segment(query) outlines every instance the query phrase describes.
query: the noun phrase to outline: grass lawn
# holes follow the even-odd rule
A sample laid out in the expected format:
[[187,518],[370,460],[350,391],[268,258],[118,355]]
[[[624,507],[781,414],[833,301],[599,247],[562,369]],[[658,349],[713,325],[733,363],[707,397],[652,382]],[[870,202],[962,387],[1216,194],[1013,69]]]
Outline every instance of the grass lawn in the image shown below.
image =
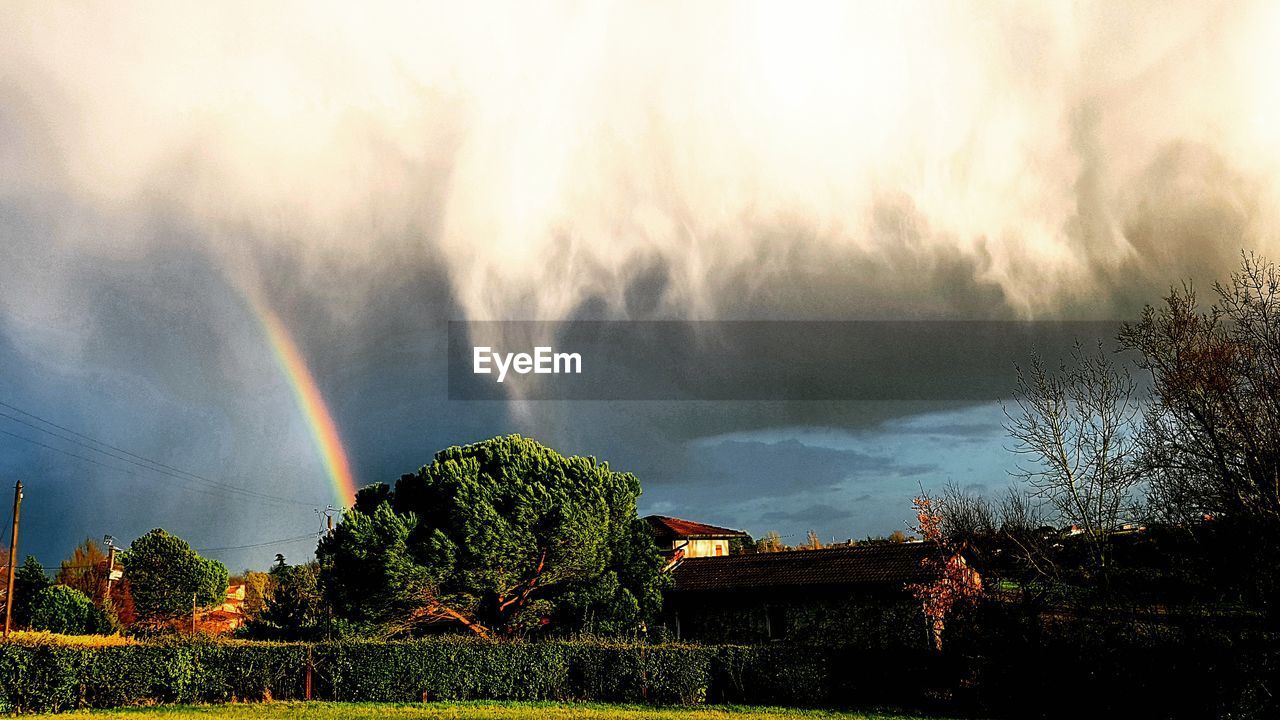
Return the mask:
[[205,720],[540,720],[782,720],[800,719],[821,720],[909,720],[909,716],[873,713],[869,714],[775,708],[720,706],[660,708],[628,705],[546,703],[454,702],[409,704],[302,702],[279,702],[210,706],[169,706],[76,712],[42,716],[67,720],[82,718],[94,720],[174,720],[190,718]]

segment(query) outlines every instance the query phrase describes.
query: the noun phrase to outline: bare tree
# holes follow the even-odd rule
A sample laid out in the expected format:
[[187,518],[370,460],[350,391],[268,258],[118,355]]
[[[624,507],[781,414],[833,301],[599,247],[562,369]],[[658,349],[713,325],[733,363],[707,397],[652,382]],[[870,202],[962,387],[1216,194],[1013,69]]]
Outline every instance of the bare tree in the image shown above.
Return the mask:
[[949,481],[931,502],[941,532],[951,545],[964,550],[984,573],[1013,580],[1022,588],[1024,599],[1034,599],[1060,578],[1051,545],[1053,538],[1044,533],[1043,504],[1020,488],[1010,487],[1005,495],[997,501],[968,491]]
[[938,497],[934,499],[934,508],[939,517],[940,530],[952,542],[958,545],[973,542],[978,539],[994,536],[999,526],[996,509],[989,500],[983,496],[968,492],[949,480],[943,487]]
[[1028,370],[1018,369],[1018,384],[1011,407],[1005,406],[1006,428],[1015,441],[1014,450],[1031,461],[1019,467],[1019,474],[1027,481],[1035,497],[1044,500],[1064,520],[1079,527],[1097,569],[1105,572],[1108,558],[1107,536],[1130,511],[1138,476],[1135,471],[1136,439],[1135,426],[1140,409],[1136,386],[1126,369],[1115,367],[1099,343],[1096,353],[1087,353],[1077,344],[1070,363],[1051,373],[1037,357]]
[[1205,314],[1199,311],[1195,290],[1188,284],[1170,294],[1160,308],[1147,307],[1138,323],[1124,326],[1121,343],[1141,353],[1141,367],[1151,373],[1155,399],[1148,411],[1142,441],[1142,466],[1150,473],[1153,505],[1176,520],[1198,519],[1203,515],[1221,515],[1258,526],[1258,538],[1271,537],[1280,526],[1280,269],[1253,255],[1244,255],[1241,268],[1226,282],[1213,285],[1217,300]]

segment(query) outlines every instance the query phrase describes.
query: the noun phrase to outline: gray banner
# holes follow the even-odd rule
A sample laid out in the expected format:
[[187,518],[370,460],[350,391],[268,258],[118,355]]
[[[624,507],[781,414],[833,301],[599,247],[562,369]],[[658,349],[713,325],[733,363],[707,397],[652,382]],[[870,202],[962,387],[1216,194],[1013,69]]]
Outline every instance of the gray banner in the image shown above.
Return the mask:
[[449,398],[455,400],[742,400],[991,400],[1008,396],[1015,385],[1015,366],[1028,364],[1034,352],[1054,366],[1066,361],[1077,341],[1092,349],[1100,340],[1107,351],[1114,351],[1119,322],[905,321],[513,321],[509,322],[449,322]]

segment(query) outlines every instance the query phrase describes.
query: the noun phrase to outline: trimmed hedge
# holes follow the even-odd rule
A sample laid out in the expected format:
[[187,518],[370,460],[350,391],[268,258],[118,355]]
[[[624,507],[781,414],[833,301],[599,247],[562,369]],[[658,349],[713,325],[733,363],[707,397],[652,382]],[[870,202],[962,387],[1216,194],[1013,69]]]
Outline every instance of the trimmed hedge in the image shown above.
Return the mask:
[[892,702],[901,705],[923,696],[921,687],[907,687],[924,673],[905,672],[926,659],[864,655],[810,648],[630,644],[594,641],[505,642],[453,637],[401,642],[350,641],[312,644],[241,641],[156,642],[99,647],[62,644],[50,640],[0,644],[0,711],[38,712],[165,703],[211,703],[246,700],[303,698],[309,651],[315,700],[410,702],[424,700],[582,700],[676,704],[712,702],[826,705]]
[[46,712],[88,707],[111,707],[137,704],[214,702],[271,697],[291,698],[302,697],[307,646],[276,643],[217,642],[166,642],[100,646],[44,641],[34,643],[16,642],[0,645],[0,709],[21,712]]

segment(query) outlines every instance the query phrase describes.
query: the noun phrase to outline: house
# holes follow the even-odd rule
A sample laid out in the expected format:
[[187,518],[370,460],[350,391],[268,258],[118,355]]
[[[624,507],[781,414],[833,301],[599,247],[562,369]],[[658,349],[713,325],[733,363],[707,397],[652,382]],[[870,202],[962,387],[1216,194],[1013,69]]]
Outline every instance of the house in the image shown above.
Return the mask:
[[220,608],[224,612],[235,614],[242,614],[246,593],[246,586],[243,584],[235,584],[228,587],[223,603]]
[[931,579],[925,560],[938,550],[932,543],[858,545],[784,552],[684,558],[673,563],[674,588],[667,593],[663,620],[675,638],[717,642],[756,642],[774,640],[837,642],[882,648],[921,647],[930,641],[929,628],[909,586]]
[[680,559],[723,556],[730,556],[731,541],[737,540],[742,541],[751,539],[748,534],[741,531],[666,516],[652,515],[643,518],[648,524],[660,551],[670,561],[676,561]]
[[247,619],[243,611],[246,589],[244,584],[235,584],[229,586],[224,597],[223,603],[217,607],[201,613],[198,618],[198,627],[200,632],[211,634],[219,634],[230,633],[242,626]]

